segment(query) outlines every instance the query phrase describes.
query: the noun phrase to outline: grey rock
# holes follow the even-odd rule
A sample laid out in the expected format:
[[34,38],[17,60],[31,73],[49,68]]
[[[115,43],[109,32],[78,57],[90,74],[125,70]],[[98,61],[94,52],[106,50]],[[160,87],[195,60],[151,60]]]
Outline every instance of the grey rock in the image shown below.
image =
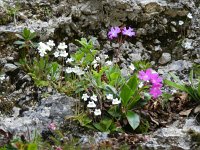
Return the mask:
[[169,53],[163,53],[161,57],[158,62],[163,65],[171,61],[171,54]]
[[187,119],[186,119],[185,123],[180,122],[182,121],[177,121],[168,127],[159,129],[153,133],[151,137],[148,138],[147,142],[141,144],[143,149],[146,150],[150,149],[157,150],[168,150],[177,149],[186,150],[197,149],[199,148],[195,148],[194,145],[195,144],[190,138],[189,131],[195,131],[196,133],[200,133],[200,129],[196,122],[194,118],[189,118]]
[[186,49],[186,50],[190,50],[194,49],[193,44],[194,40],[193,42],[193,39],[189,39],[187,38],[185,39],[184,39],[182,43],[182,47]]
[[142,59],[141,54],[139,53],[137,54],[129,54],[129,58],[130,58],[132,62],[137,61],[143,60]]
[[3,70],[5,72],[12,72],[19,68],[19,67],[13,64],[9,63],[8,63],[4,65]]
[[61,94],[57,94],[41,100],[41,104],[39,105],[35,108],[29,108],[29,110],[23,112],[23,116],[19,116],[19,108],[14,107],[14,113],[12,117],[0,116],[0,126],[1,130],[3,128],[9,131],[17,133],[22,133],[27,131],[27,126],[29,127],[30,131],[34,131],[36,129],[40,131],[41,131],[46,128],[47,128],[48,124],[53,120],[56,124],[61,124],[65,117],[73,115],[73,111],[72,107],[75,105],[76,101],[75,99],[66,96]]

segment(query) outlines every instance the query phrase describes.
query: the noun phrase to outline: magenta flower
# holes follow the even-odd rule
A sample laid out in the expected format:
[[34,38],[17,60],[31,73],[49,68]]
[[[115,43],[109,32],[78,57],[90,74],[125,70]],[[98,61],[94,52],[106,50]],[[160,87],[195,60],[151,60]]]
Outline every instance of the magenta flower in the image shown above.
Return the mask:
[[151,87],[156,88],[162,88],[163,84],[161,83],[155,83],[151,85],[153,86]]
[[122,34],[125,35],[126,35],[130,37],[137,35],[136,34],[133,29],[134,28],[129,27],[128,30],[125,26],[122,30]]
[[139,71],[139,79],[145,81],[149,81],[151,78],[152,73],[151,69],[147,69],[146,71]]
[[150,80],[152,84],[161,83],[162,83],[162,79],[163,78],[159,77],[158,73],[152,73],[150,76]]
[[160,88],[152,86],[150,90],[150,94],[154,97],[152,98],[156,98],[159,97],[162,93]]
[[154,99],[155,98],[156,98],[162,94],[161,90],[162,86],[162,79],[157,72],[154,71],[150,68],[145,71],[139,71],[139,79],[145,81],[150,82],[147,84],[151,84],[150,93]]
[[116,38],[121,31],[122,30],[118,27],[111,27],[111,29],[108,33],[109,40],[110,39]]

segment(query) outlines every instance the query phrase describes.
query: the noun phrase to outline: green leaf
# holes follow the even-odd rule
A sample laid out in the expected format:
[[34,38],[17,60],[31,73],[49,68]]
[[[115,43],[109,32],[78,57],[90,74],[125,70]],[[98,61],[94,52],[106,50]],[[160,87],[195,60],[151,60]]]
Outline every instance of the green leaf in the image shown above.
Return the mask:
[[103,119],[98,123],[96,123],[92,124],[96,127],[95,128],[102,132],[108,132],[111,125],[113,121],[110,119],[105,118]]
[[30,33],[29,40],[31,40],[35,38],[36,36],[36,32],[32,32],[34,33]]
[[37,150],[38,148],[37,149],[37,144],[35,143],[29,143],[28,145],[28,149],[26,150]]
[[128,102],[129,102],[130,99],[132,95],[132,91],[127,84],[124,84],[122,88],[120,93],[120,97],[122,101],[122,105],[126,107]]
[[119,106],[115,106],[111,107],[108,111],[108,112],[112,117],[116,118],[121,117],[121,113],[120,112],[117,108]]
[[141,98],[139,93],[135,94],[134,95],[130,101],[128,105],[128,108],[129,110],[134,108],[134,107],[138,102]]
[[24,40],[24,37],[22,35],[18,34],[16,34],[17,37],[23,40]]
[[23,36],[25,40],[28,40],[31,32],[30,31],[28,28],[24,28],[23,32]]
[[103,132],[107,131],[105,129],[101,124],[102,123],[95,123],[93,124],[96,129],[102,132]]
[[138,80],[136,75],[132,76],[129,80],[127,84],[133,91],[133,93],[137,90],[138,86]]
[[15,41],[14,44],[19,45],[25,44],[25,42],[23,41]]
[[101,124],[105,126],[106,131],[107,131],[112,123],[112,120],[110,119],[103,119],[101,122]]
[[126,116],[130,125],[134,131],[137,127],[138,127],[140,123],[140,119],[139,115],[131,111],[128,111]]
[[186,88],[185,89],[185,85],[178,84],[169,80],[164,80],[164,83],[168,85],[178,89],[185,92],[188,92]]
[[105,90],[107,94],[113,94],[113,95],[117,96],[117,92],[116,88],[108,84],[105,85]]

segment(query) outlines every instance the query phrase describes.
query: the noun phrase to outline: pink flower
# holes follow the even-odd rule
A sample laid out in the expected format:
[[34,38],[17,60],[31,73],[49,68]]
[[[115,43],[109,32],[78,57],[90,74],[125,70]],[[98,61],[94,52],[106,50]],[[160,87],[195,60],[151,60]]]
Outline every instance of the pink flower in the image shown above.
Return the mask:
[[150,93],[154,99],[155,98],[156,98],[162,94],[161,90],[162,86],[162,79],[157,72],[154,71],[150,68],[145,71],[140,71],[139,74],[139,79],[144,81],[148,81],[146,82],[151,81],[148,83],[152,85],[150,89]]
[[118,27],[111,27],[111,29],[108,33],[109,40],[110,39],[116,38],[121,31],[122,30]]
[[152,73],[150,76],[150,80],[152,84],[161,83],[162,82],[162,78],[160,77],[159,77],[158,73]]
[[53,122],[49,124],[48,127],[49,129],[54,131],[55,129],[56,131],[56,127],[55,122],[54,124]]
[[62,148],[60,147],[56,147],[56,149],[54,150],[62,150]]
[[154,97],[152,98],[156,98],[159,97],[162,93],[159,87],[156,87],[152,86],[150,90],[150,94]]
[[156,88],[162,88],[162,83],[155,83],[151,85],[153,86],[151,87]]
[[128,30],[125,26],[122,30],[122,34],[125,35],[129,36],[130,37],[135,36],[135,33],[131,27],[128,28]]
[[145,81],[149,81],[151,78],[152,73],[151,69],[147,69],[146,71],[139,71],[139,79]]

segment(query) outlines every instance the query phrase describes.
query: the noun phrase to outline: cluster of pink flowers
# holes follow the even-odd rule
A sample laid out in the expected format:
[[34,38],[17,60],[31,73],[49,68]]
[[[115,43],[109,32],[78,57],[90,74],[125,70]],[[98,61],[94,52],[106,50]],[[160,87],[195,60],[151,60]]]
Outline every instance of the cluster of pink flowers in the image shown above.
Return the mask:
[[150,83],[151,84],[150,93],[151,94],[153,98],[155,98],[159,97],[162,93],[161,89],[162,87],[162,81],[163,81],[162,79],[157,72],[153,71],[150,67],[150,69],[148,69],[145,71],[139,71],[139,79]]
[[121,27],[111,27],[110,32],[109,30],[108,35],[109,39],[117,38],[119,33],[123,34],[121,35],[129,36],[130,37],[135,36],[135,33],[133,29],[134,28],[128,27],[128,30],[127,27],[119,28]]

